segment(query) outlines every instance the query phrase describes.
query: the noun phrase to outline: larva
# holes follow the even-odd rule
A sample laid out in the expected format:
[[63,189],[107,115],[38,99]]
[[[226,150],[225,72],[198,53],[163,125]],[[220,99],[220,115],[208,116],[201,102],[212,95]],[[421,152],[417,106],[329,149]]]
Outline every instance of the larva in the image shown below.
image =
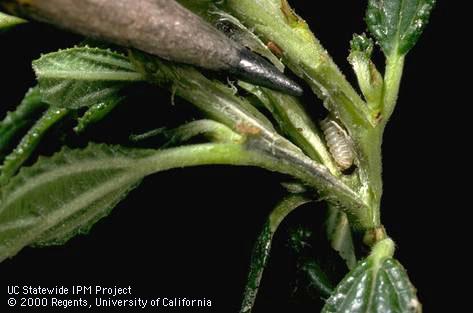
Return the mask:
[[338,124],[333,120],[328,117],[321,121],[320,125],[323,132],[330,152],[332,156],[336,163],[342,171],[349,169],[353,165],[354,159],[354,153],[346,131]]

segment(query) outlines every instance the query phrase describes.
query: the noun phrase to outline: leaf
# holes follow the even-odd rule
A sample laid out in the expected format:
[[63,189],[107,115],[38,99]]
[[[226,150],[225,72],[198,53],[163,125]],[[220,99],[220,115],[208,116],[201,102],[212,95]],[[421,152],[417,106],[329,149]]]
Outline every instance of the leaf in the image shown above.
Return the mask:
[[20,24],[27,23],[27,21],[23,19],[13,16],[5,14],[1,12],[0,13],[0,31],[9,29],[10,28]]
[[144,177],[154,173],[180,167],[214,164],[249,165],[272,169],[276,166],[272,161],[245,149],[243,145],[232,143],[217,143],[192,145],[160,150],[128,149],[122,147],[92,144],[84,150],[73,150],[66,148],[49,158],[41,157],[33,166],[24,168],[4,186],[0,190],[0,262],[9,257],[13,256],[24,247],[30,245],[61,244],[76,234],[85,232],[100,218],[106,215],[116,203]]
[[33,67],[39,83],[44,101],[56,107],[65,107],[74,109],[86,106],[92,106],[97,104],[118,101],[120,89],[130,83],[143,80],[142,75],[137,72],[126,56],[109,50],[85,47],[77,47],[48,54],[33,62]]
[[0,186],[7,182],[30,156],[42,139],[47,131],[58,122],[64,118],[70,111],[66,109],[49,108],[42,116],[31,128],[23,138],[13,152],[7,155],[0,169]]
[[6,116],[0,123],[0,161],[3,155],[11,145],[17,135],[31,124],[41,110],[44,110],[47,106],[41,99],[39,88],[37,87],[29,89],[22,101],[13,112],[7,112]]
[[271,248],[272,239],[280,224],[286,217],[290,213],[295,209],[304,204],[310,201],[310,200],[300,195],[291,195],[281,201],[271,213],[260,234],[256,242],[251,256],[250,269],[244,293],[244,297],[241,306],[240,313],[250,313],[253,308],[259,288],[263,273],[267,263]]
[[432,10],[435,4],[435,0],[369,0],[365,20],[371,33],[380,45],[386,56],[393,54],[404,55],[414,46],[428,22]]
[[359,263],[342,281],[337,287],[335,291],[327,301],[321,313],[378,313],[382,312],[399,313],[421,313],[421,305],[416,296],[416,290],[410,282],[405,270],[398,261],[389,256],[381,256],[377,253],[375,253]]
[[143,175],[133,170],[131,165],[137,158],[150,155],[151,151],[143,150],[130,150],[102,145],[90,145],[86,150],[76,150],[64,149],[50,158],[41,158],[32,167],[24,168],[1,190],[0,199],[0,261],[15,254],[25,246],[33,244],[48,244],[64,242],[75,234],[87,231],[92,223],[108,213],[111,208],[130,190],[139,182]]

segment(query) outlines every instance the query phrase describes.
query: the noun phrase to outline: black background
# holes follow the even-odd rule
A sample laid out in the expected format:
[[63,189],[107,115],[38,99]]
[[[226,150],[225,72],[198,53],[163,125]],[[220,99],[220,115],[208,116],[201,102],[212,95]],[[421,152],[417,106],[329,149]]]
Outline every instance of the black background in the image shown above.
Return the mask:
[[[40,249],[25,248],[17,256],[0,264],[0,292],[2,313],[6,308],[6,285],[108,285],[133,286],[135,296],[150,297],[204,297],[213,300],[213,312],[237,312],[246,276],[251,248],[267,214],[284,192],[278,184],[279,176],[258,169],[222,167],[218,166],[169,171],[149,177],[105,218],[95,226],[89,235],[76,237],[63,246]],[[383,148],[385,193],[383,197],[382,218],[388,232],[398,245],[396,256],[407,269],[427,312],[433,312],[446,298],[434,275],[452,238],[451,221],[444,218],[446,212],[457,209],[450,195],[455,186],[445,184],[453,170],[438,167],[447,159],[441,152],[449,148],[450,132],[443,130],[445,123],[453,123],[447,109],[450,101],[448,84],[455,78],[454,68],[444,61],[453,57],[450,46],[442,44],[449,21],[445,1],[441,1],[433,13],[431,22],[418,44],[408,55],[398,105],[386,132]],[[44,25],[30,24],[0,35],[1,114],[18,103],[27,89],[35,83],[30,61],[43,53],[69,47],[82,39]],[[81,138],[71,139],[77,146],[88,140],[111,142],[122,142],[129,133],[161,126],[172,126],[195,116],[193,109],[178,100],[175,106],[169,105],[170,94],[142,86],[132,89],[132,100],[121,106],[103,122],[89,131]],[[318,304],[292,293],[292,264],[285,245],[285,236],[290,225],[300,223],[311,226],[322,236],[321,224],[323,205],[303,207],[292,215],[276,238],[274,250],[255,312],[317,312]],[[354,32],[363,32],[365,28],[363,20],[365,1],[311,1],[293,0],[293,4],[299,14],[306,19],[314,32],[350,80],[354,79],[346,59],[351,37]],[[59,144],[54,136],[60,132],[53,130],[40,152],[47,154],[57,150]],[[322,103],[306,95],[306,103],[312,113],[317,114]],[[376,54],[375,59],[379,68],[383,65],[381,54]],[[196,309],[187,312],[209,312]],[[182,312],[176,308],[169,312]]]

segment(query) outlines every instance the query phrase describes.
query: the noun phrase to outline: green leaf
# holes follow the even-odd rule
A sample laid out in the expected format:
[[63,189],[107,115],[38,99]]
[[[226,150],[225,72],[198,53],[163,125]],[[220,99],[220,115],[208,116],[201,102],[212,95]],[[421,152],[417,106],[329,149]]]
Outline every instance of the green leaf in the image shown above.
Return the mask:
[[23,19],[13,16],[5,14],[1,12],[0,13],[0,31],[9,29],[10,28],[20,24],[27,23],[27,21]]
[[371,33],[376,38],[386,56],[393,53],[404,55],[414,46],[428,22],[432,10],[435,4],[435,0],[369,0],[366,15],[366,22]]
[[62,243],[75,234],[86,231],[92,223],[108,213],[111,208],[131,189],[139,182],[143,175],[130,169],[131,165],[137,158],[150,155],[151,151],[141,150],[128,150],[121,148],[102,145],[92,145],[84,150],[75,150],[65,149],[50,158],[40,158],[34,166],[22,169],[1,191],[0,198],[0,261],[15,254],[25,246],[33,244],[44,244]]
[[39,88],[36,87],[29,90],[22,101],[13,112],[7,112],[6,116],[0,123],[0,161],[4,154],[11,145],[16,136],[22,131],[33,123],[36,116],[41,111],[48,107],[41,99]]
[[291,212],[298,207],[310,201],[308,198],[300,195],[291,195],[281,201],[271,213],[258,238],[252,252],[250,269],[241,308],[239,313],[250,313],[254,305],[264,270],[268,260],[271,248],[272,239],[280,224],[286,217]]
[[92,106],[101,103],[116,102],[120,98],[119,93],[120,89],[130,83],[143,80],[142,75],[137,72],[126,56],[108,50],[85,47],[77,47],[48,54],[33,62],[33,67],[39,83],[44,101],[56,107],[65,107],[74,109],[85,106]]
[[193,145],[161,150],[126,149],[121,147],[93,144],[82,150],[65,149],[50,158],[41,157],[33,166],[24,168],[4,186],[0,190],[0,261],[13,256],[27,245],[41,245],[62,243],[76,234],[86,232],[96,220],[107,214],[114,205],[145,176],[169,169],[190,166],[216,164],[247,165],[256,166],[270,169],[286,171],[272,160],[248,150],[242,144],[226,143]]
[[22,139],[14,151],[7,156],[6,157],[0,169],[0,186],[6,183],[16,172],[31,155],[46,133],[49,129],[66,116],[70,111],[66,109],[49,108],[42,116],[32,127]]
[[393,245],[392,241],[388,239],[378,243],[373,252],[369,257],[359,263],[342,281],[328,300],[323,308],[322,313],[378,313],[382,312],[403,313],[421,313],[421,305],[416,296],[416,290],[410,282],[405,270],[399,262],[392,258],[392,247],[381,247],[384,245]]

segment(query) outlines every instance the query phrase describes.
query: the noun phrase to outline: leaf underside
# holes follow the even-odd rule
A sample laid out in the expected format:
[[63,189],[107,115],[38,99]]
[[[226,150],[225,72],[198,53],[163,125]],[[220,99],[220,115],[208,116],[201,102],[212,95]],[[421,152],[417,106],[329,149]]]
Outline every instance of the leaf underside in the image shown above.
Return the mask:
[[33,244],[46,245],[63,243],[76,234],[87,232],[91,225],[106,214],[132,189],[138,184],[142,177],[131,166],[137,158],[149,155],[148,150],[131,150],[118,147],[93,144],[83,150],[71,150],[66,148],[49,158],[41,158],[31,167],[24,168],[2,188],[0,196],[0,261],[12,256],[24,247]]

